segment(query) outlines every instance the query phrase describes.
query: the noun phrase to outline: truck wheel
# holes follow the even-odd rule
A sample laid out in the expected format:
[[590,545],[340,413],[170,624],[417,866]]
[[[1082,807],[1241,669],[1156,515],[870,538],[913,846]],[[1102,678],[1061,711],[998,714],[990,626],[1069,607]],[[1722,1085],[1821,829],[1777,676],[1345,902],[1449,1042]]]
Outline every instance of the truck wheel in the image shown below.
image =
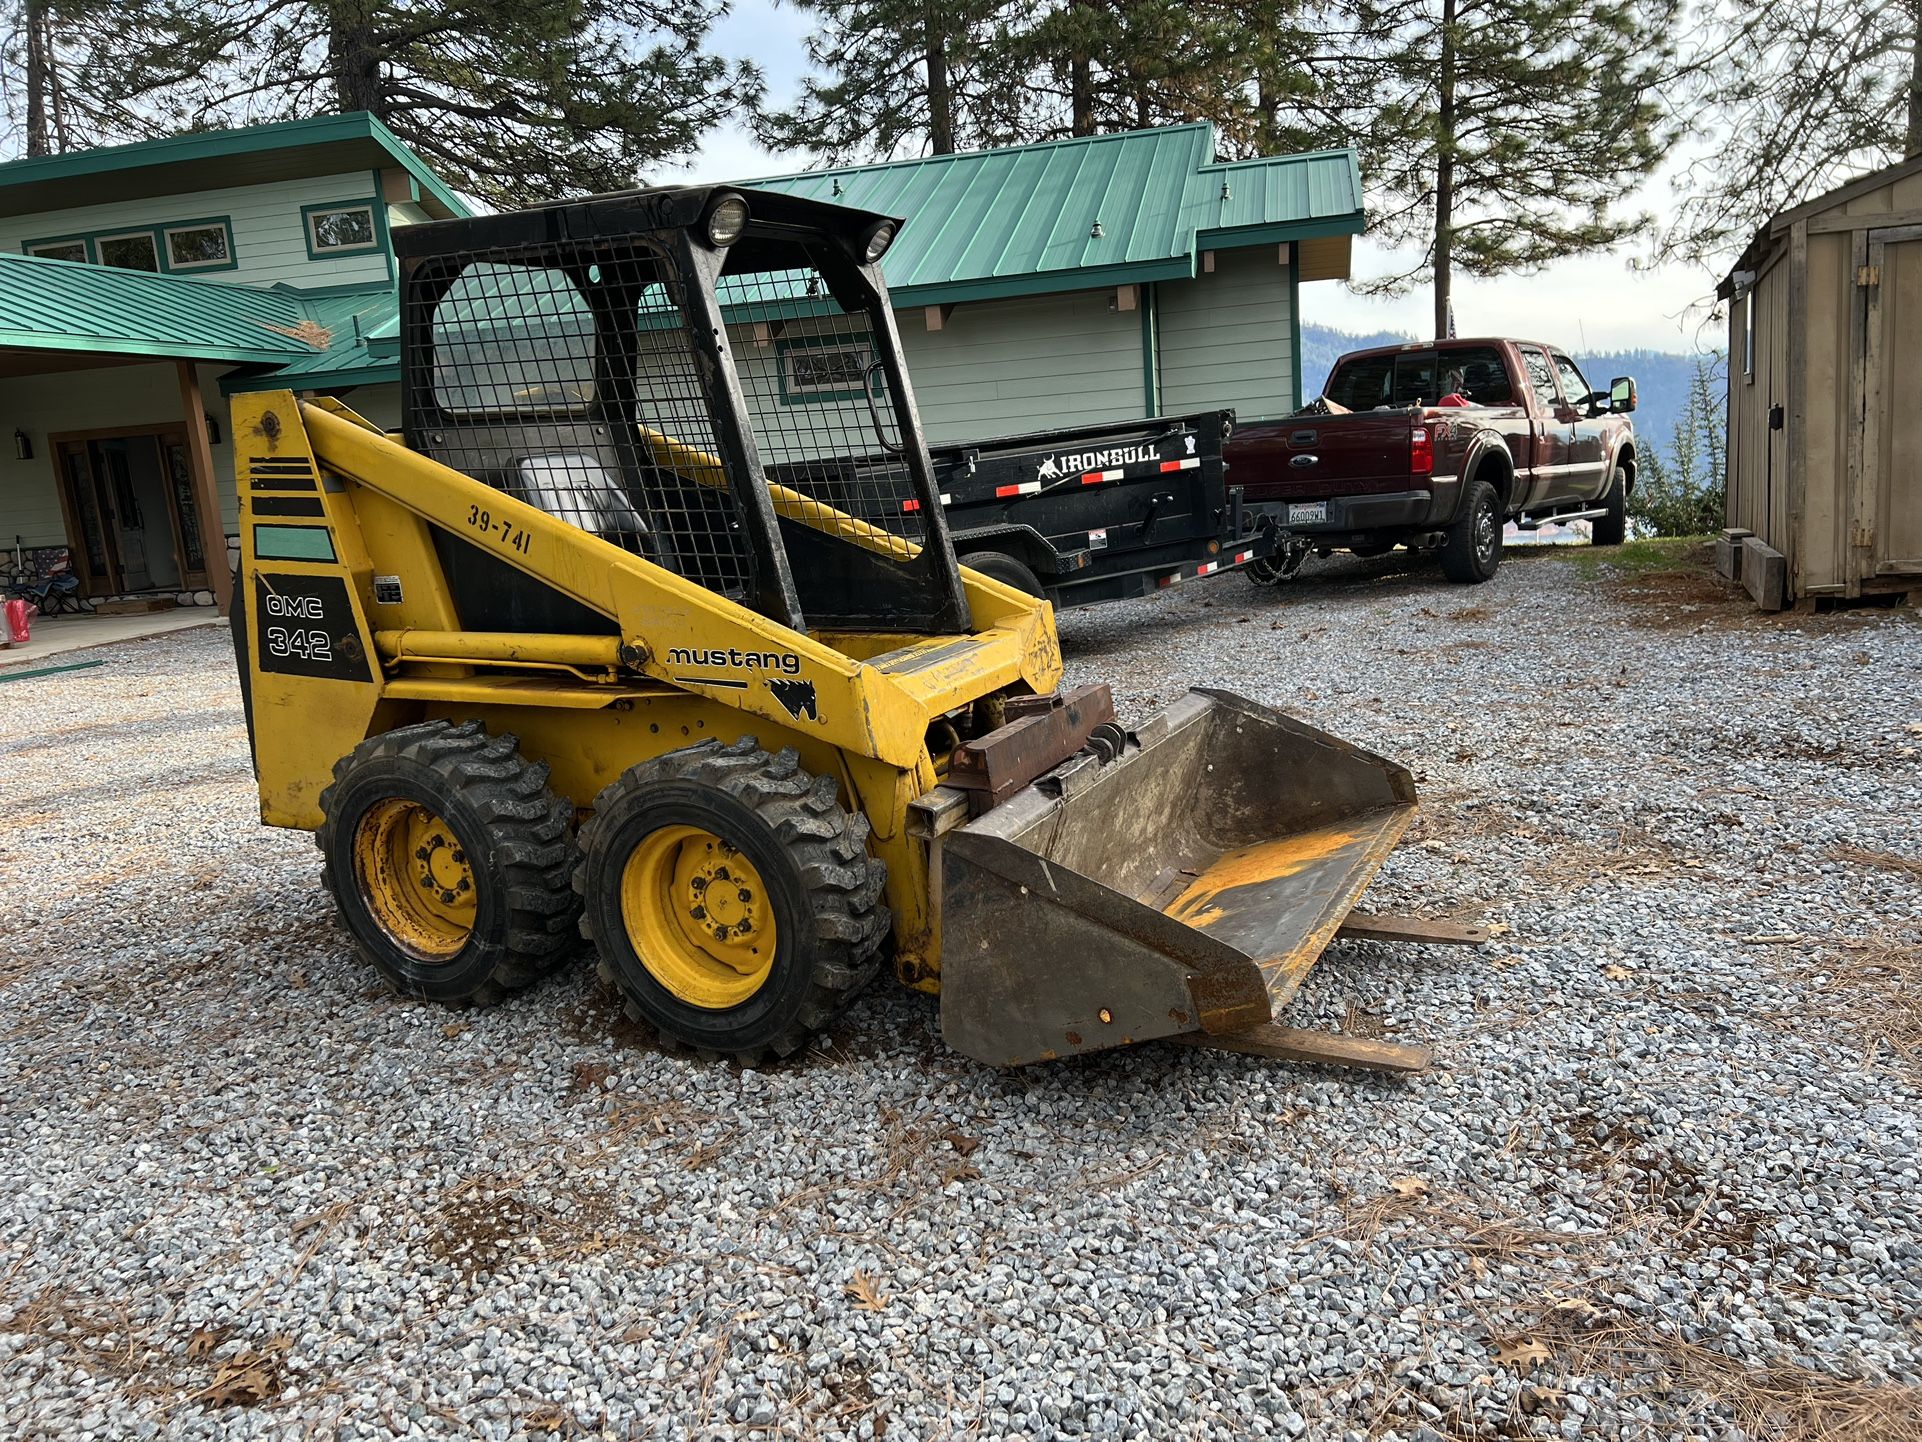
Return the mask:
[[959,557],[959,565],[979,572],[997,581],[1037,598],[1042,598],[1044,593],[1041,583],[1033,571],[1018,559],[1005,553],[989,551],[970,553]]
[[1594,546],[1618,546],[1626,539],[1626,502],[1627,476],[1625,468],[1618,466],[1613,469],[1610,487],[1601,504],[1608,514],[1591,522],[1591,541]]
[[1439,553],[1443,571],[1448,579],[1460,583],[1482,583],[1493,577],[1501,562],[1503,522],[1499,498],[1494,488],[1478,477],[1466,485],[1460,517],[1449,527]]
[[526,760],[512,735],[489,736],[480,724],[436,721],[390,731],[368,739],[334,767],[334,781],[319,798],[324,819],[315,836],[324,859],[324,880],[357,947],[397,992],[443,1002],[488,1006],[553,969],[577,946],[577,903],[568,882],[573,863],[572,806],[547,788],[548,766]]
[[573,883],[585,900],[580,930],[596,945],[602,978],[622,995],[628,1017],[653,1027],[665,1041],[749,1062],[792,1054],[835,1018],[878,970],[877,952],[892,924],[882,897],[886,867],[867,853],[868,820],[841,807],[834,781],[802,770],[792,748],[771,756],[749,736],[727,746],[713,740],[636,765],[601,793],[582,835],[584,858]]

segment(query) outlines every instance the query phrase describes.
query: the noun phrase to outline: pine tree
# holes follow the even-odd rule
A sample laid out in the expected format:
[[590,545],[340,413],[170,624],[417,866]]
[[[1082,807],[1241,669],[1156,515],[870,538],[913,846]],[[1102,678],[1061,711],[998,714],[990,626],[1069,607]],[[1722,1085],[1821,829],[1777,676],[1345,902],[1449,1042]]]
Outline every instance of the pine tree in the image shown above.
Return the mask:
[[1661,238],[1661,256],[1712,263],[1718,270],[1773,215],[1813,197],[1863,171],[1922,153],[1922,0],[1752,0],[1737,6],[1703,5],[1676,92],[1681,98],[1675,109],[1697,133],[1714,134],[1718,143],[1686,168],[1676,181],[1677,206]]
[[1421,258],[1406,270],[1370,282],[1377,291],[1401,292],[1425,274],[1432,280],[1436,335],[1445,335],[1455,272],[1487,276],[1530,271],[1567,256],[1609,248],[1650,228],[1651,218],[1617,206],[1661,162],[1669,139],[1654,89],[1667,68],[1674,0],[1354,0],[1348,74],[1331,82],[1334,93],[1351,97],[1335,115],[1352,126],[1365,177],[1381,202],[1371,212],[1371,234],[1387,241],[1420,244]]
[[1665,455],[1660,445],[1647,445],[1641,452],[1639,473],[1629,500],[1629,511],[1641,530],[1664,536],[1704,535],[1723,525],[1726,476],[1725,385],[1726,356],[1716,354],[1697,358],[1688,386],[1687,404],[1675,424]]
[[692,150],[711,126],[757,103],[763,82],[752,65],[731,65],[704,47],[725,0],[566,0],[534,6],[523,0],[235,0],[216,7],[194,0],[127,0],[94,10],[90,51],[115,63],[92,63],[87,75],[94,131],[83,143],[337,111],[368,110],[423,156],[456,188],[495,204],[633,186],[650,167]]
[[819,76],[808,77],[795,104],[757,120],[756,134],[771,150],[808,150],[832,164],[1016,144],[1029,137],[1012,29],[1027,7],[1004,0],[797,0],[821,22],[807,49]]

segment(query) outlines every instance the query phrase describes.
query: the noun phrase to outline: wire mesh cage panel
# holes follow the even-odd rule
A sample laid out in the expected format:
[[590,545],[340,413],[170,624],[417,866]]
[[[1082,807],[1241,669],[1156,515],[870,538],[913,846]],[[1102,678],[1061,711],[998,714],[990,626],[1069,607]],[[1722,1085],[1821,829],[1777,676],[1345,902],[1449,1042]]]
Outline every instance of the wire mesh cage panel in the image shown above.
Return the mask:
[[[842,307],[817,271],[800,269],[724,277],[717,290],[729,321],[728,339],[769,482],[867,523],[899,543],[917,542],[921,535],[921,512],[890,390],[889,368],[883,362],[868,313]],[[788,500],[787,515],[802,520],[803,510]],[[834,524],[831,517],[812,520],[817,530]],[[900,543],[897,549],[904,558],[912,547]]]
[[927,497],[917,489],[888,352],[875,328],[889,323],[878,294],[839,299],[802,244],[761,244],[768,268],[728,272],[713,283],[727,342],[689,323],[686,286],[710,283],[680,269],[671,254],[633,237],[543,243],[538,249],[435,254],[415,261],[405,296],[408,441],[446,464],[715,591],[739,599],[769,596],[766,558],[785,548],[800,609],[826,623],[941,615],[935,557],[921,553]]

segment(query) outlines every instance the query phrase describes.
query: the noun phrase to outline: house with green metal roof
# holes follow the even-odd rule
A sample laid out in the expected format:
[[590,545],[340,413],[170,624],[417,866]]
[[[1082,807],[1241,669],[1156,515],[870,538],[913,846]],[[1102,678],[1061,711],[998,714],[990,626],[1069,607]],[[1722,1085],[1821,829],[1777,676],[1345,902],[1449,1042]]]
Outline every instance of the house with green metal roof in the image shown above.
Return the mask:
[[[342,395],[377,424],[398,425],[398,331],[392,229],[468,213],[461,199],[372,116],[352,113],[0,164],[0,550],[69,551],[89,596],[167,595],[225,603],[236,505],[223,397],[263,387]],[[1278,415],[1300,405],[1299,290],[1303,282],[1344,278],[1363,217],[1357,161],[1349,150],[1221,163],[1206,123],[740,182],[893,214],[906,221],[884,265],[927,430],[937,442],[1225,406],[1245,418]],[[747,367],[777,369],[784,405],[839,395],[870,363],[859,341],[806,321],[762,319],[746,305],[733,308],[734,352]]]

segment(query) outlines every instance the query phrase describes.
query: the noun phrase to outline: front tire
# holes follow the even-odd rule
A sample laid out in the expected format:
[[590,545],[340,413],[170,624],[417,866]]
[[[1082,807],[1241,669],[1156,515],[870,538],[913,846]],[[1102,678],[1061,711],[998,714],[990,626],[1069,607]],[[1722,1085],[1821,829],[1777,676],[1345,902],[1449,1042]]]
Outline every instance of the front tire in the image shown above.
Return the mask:
[[512,735],[489,736],[479,723],[435,721],[371,736],[334,767],[334,780],[319,799],[324,818],[315,838],[324,859],[323,879],[360,951],[396,992],[447,1003],[488,1006],[559,966],[577,945],[577,904],[569,883],[575,855],[571,805],[547,788],[548,767],[525,759]]
[[1608,514],[1591,522],[1591,543],[1597,546],[1619,546],[1625,541],[1627,520],[1626,509],[1627,473],[1625,468],[1617,465],[1613,470],[1609,489],[1602,502]]
[[584,901],[581,929],[598,950],[601,977],[622,995],[628,1017],[652,1027],[665,1041],[749,1063],[791,1055],[835,1019],[878,970],[878,951],[890,928],[883,863],[867,854],[868,821],[840,806],[834,781],[805,772],[792,748],[771,756],[748,736],[728,746],[713,740],[636,765],[602,792],[582,835],[584,858],[574,882]]
[[1501,562],[1503,520],[1499,498],[1493,487],[1478,477],[1468,482],[1463,497],[1462,510],[1454,524],[1449,527],[1439,553],[1443,572],[1448,579],[1457,583],[1478,584],[1488,581],[1496,574]]

